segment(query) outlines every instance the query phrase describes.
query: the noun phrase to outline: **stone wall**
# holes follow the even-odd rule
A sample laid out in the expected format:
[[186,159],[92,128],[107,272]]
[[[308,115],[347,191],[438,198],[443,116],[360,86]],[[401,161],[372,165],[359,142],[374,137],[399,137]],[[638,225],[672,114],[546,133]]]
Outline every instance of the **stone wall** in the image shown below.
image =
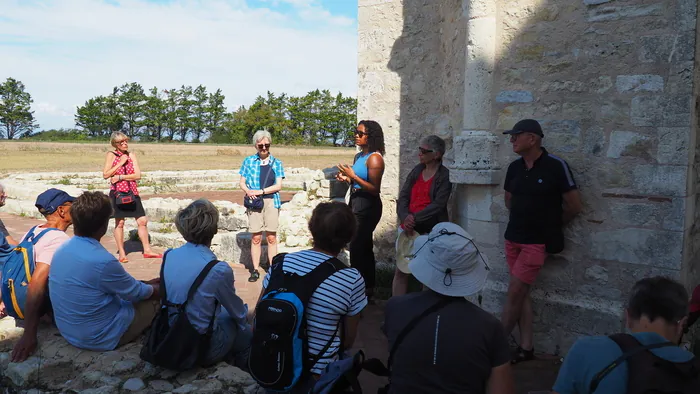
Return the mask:
[[[402,180],[415,163],[415,148],[421,136],[435,133],[451,140],[447,163],[456,186],[452,219],[474,235],[491,261],[492,270],[482,306],[498,315],[509,278],[502,248],[508,213],[503,201],[503,177],[508,164],[516,158],[501,132],[523,118],[537,118],[544,127],[546,148],[569,161],[584,200],[584,213],[566,228],[567,248],[563,253],[549,259],[535,286],[535,335],[538,349],[551,352],[565,351],[579,335],[617,332],[623,328],[623,303],[632,282],[645,276],[660,274],[678,278],[689,286],[700,283],[700,234],[696,228],[698,121],[696,102],[699,74],[696,59],[696,2],[688,0],[645,1],[601,0],[500,0],[392,1],[360,0],[359,93],[361,118],[374,117],[392,134],[387,145],[387,165],[399,166]],[[387,186],[386,192],[395,198],[399,182]]]

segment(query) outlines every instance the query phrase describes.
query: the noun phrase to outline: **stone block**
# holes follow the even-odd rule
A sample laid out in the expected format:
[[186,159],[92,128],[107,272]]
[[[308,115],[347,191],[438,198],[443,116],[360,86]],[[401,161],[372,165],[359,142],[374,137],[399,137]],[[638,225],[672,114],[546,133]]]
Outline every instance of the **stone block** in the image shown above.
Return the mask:
[[654,227],[659,226],[662,220],[661,214],[662,214],[663,205],[650,203],[637,203],[611,202],[609,220],[624,226],[649,227]]
[[502,232],[500,227],[501,223],[468,219],[466,225],[460,224],[474,239],[478,245],[499,245],[501,242]]
[[689,161],[688,148],[690,137],[689,133],[691,132],[690,128],[669,128],[661,127],[657,129],[658,139],[658,146],[657,159],[660,164],[668,164],[687,165]]
[[658,96],[637,96],[632,99],[630,113],[631,123],[636,126],[658,126],[662,116],[662,111],[661,107],[662,103],[662,98]]
[[681,31],[687,31],[694,30],[696,26],[697,6],[697,0],[677,0],[676,15],[676,27]]
[[558,152],[570,153],[579,151],[581,146],[581,127],[579,122],[571,120],[541,120],[540,122],[544,131],[548,145]]
[[123,384],[122,389],[129,391],[138,391],[145,388],[145,384],[144,383],[141,379],[137,378],[132,378],[130,379],[129,379]]
[[533,97],[532,92],[528,91],[516,90],[510,90],[508,91],[501,91],[496,97],[496,101],[500,103],[527,103],[533,101]]
[[627,18],[634,18],[652,16],[661,16],[664,12],[664,4],[657,3],[659,4],[620,6],[597,7],[589,9],[587,21],[592,22],[614,21]]
[[619,75],[616,80],[616,88],[619,93],[636,92],[640,92],[644,91],[651,92],[656,92],[663,91],[664,85],[663,77],[659,75]]
[[639,165],[634,168],[632,172],[633,176],[633,188],[636,193],[655,196],[681,197],[686,195],[687,166],[667,166]]
[[450,181],[454,184],[481,185],[499,185],[502,181],[504,175],[504,171],[498,170],[465,170],[450,168]]
[[630,110],[631,123],[636,126],[649,126],[660,127],[658,126],[672,127],[689,126],[691,119],[691,100],[690,96],[637,96],[632,99]]
[[676,95],[691,94],[693,86],[693,72],[694,66],[692,61],[685,61],[683,62],[677,62],[671,64],[666,86],[666,92]]
[[602,127],[596,126],[598,127],[593,127],[585,131],[583,138],[584,144],[583,149],[583,153],[594,156],[600,156],[603,151],[603,148],[605,144],[605,135],[604,131]]
[[498,139],[493,133],[486,131],[468,131],[459,136],[455,137],[453,145],[454,157],[453,167],[457,169],[470,170],[486,170],[498,168],[497,157]]
[[583,3],[586,5],[598,5],[610,2],[611,0],[583,0]]
[[639,133],[626,131],[613,131],[610,136],[610,141],[607,152],[607,157],[613,158],[628,157],[638,157],[646,159],[652,158],[653,141],[647,136]]
[[459,200],[460,206],[467,204],[462,208],[467,212],[460,212],[461,215],[471,219],[483,221],[490,221],[493,219],[491,211],[491,207],[493,198],[492,191],[492,187],[473,185],[465,188],[466,198],[461,199]]
[[639,38],[639,49],[638,60],[644,63],[664,63],[684,61],[692,61],[694,57],[694,51],[695,35],[691,32],[686,32],[688,33],[663,35],[645,36]]
[[591,235],[590,242],[590,257],[601,260],[612,260],[626,263],[637,264],[669,269],[680,269],[682,257],[683,233],[679,232],[631,228],[603,231]]

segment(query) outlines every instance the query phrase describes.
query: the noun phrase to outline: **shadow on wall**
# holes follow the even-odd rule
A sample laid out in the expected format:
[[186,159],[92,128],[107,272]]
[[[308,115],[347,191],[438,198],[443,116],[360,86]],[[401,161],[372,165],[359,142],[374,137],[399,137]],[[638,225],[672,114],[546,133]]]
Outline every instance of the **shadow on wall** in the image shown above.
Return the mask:
[[[700,281],[700,235],[691,232],[692,220],[685,221],[685,210],[694,210],[697,195],[685,187],[700,156],[693,153],[697,141],[691,120],[697,118],[692,108],[697,6],[695,1],[681,0],[656,2],[601,0],[444,0],[403,1],[374,6],[377,14],[391,8],[402,9],[403,31],[393,44],[387,67],[400,77],[398,146],[387,146],[387,150],[399,148],[400,182],[417,163],[417,148],[421,138],[434,133],[448,140],[447,166],[497,171],[497,181],[459,185],[453,195],[451,220],[465,223],[491,261],[492,270],[484,299],[484,308],[499,314],[509,278],[501,245],[508,213],[503,204],[502,180],[508,164],[516,157],[501,132],[523,118],[538,118],[545,131],[544,146],[570,164],[584,200],[584,213],[566,229],[567,249],[547,263],[535,287],[535,338],[538,348],[555,354],[567,350],[580,335],[607,334],[624,330],[622,308],[629,287],[645,276],[664,275],[681,279],[689,286]],[[493,50],[484,49],[479,38],[468,41],[467,22],[481,17],[494,8]],[[490,148],[466,145],[461,135],[468,131],[481,132],[496,143]],[[378,230],[379,237],[390,238],[391,230]],[[474,191],[485,197],[480,201],[471,199]],[[477,55],[467,61],[467,52]]]

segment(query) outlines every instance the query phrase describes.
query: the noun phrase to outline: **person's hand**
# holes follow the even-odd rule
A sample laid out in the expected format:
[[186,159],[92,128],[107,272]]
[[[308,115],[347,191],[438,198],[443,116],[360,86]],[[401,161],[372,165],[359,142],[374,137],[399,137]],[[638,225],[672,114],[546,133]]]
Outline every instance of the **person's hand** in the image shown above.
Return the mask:
[[355,175],[354,171],[350,165],[344,164],[339,164],[337,167],[341,174],[345,176],[350,179],[354,179]]
[[253,191],[254,195],[255,196],[260,196],[264,194],[263,190],[255,190]]
[[346,176],[340,172],[338,172],[335,177],[337,180],[342,182],[349,183],[350,181],[350,179]]
[[156,284],[160,285],[160,278],[158,277],[147,281],[143,281],[143,283],[151,285]]
[[403,224],[404,228],[409,228],[412,230],[415,226],[415,219],[414,215],[410,214],[404,219]]
[[128,155],[125,154],[121,156],[119,160],[118,165],[122,166],[127,163],[128,159],[129,159]]
[[149,298],[155,300],[160,299],[160,287],[159,283],[150,284],[153,288],[153,293],[151,297]]
[[25,332],[20,339],[15,345],[12,352],[11,359],[12,362],[21,362],[25,360],[35,352],[37,347],[37,340],[36,335],[31,335]]
[[252,199],[255,199],[257,195],[255,190],[248,190],[246,193],[247,196]]
[[4,304],[4,302],[0,301],[0,319],[1,319],[8,315],[7,314],[6,308]]
[[117,183],[118,181],[119,183],[119,176],[117,175],[113,175],[115,176],[110,177],[110,182],[113,184]]

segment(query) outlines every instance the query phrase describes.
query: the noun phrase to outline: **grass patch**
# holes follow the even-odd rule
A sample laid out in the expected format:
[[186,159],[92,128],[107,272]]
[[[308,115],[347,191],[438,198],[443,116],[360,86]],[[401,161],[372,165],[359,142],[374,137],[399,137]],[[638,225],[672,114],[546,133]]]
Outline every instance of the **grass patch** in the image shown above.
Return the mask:
[[174,226],[175,225],[168,224],[170,225],[165,225],[159,228],[151,230],[151,231],[165,234],[174,233],[176,230]]
[[53,184],[67,185],[71,185],[71,179],[69,176],[65,176],[60,179],[60,180],[53,182]]

